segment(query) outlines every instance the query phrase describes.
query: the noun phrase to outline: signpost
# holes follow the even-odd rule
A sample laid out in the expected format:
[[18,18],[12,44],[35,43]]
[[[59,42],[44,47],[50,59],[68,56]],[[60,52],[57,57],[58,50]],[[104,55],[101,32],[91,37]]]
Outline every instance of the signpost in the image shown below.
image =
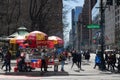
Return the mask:
[[99,29],[101,27],[99,25],[95,24],[91,24],[87,25],[87,28],[92,29]]

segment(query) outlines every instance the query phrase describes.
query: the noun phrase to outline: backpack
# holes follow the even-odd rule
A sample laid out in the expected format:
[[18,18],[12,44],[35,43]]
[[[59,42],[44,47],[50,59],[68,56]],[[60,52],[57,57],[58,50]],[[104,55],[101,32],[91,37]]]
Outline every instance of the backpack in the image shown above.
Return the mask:
[[60,59],[61,61],[65,61],[66,59],[65,55],[60,55]]

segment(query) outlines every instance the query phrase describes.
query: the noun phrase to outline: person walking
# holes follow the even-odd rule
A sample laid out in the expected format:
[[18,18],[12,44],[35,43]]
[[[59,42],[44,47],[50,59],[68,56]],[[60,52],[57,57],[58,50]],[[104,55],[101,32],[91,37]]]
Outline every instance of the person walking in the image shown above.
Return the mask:
[[85,55],[85,61],[86,59],[89,63],[90,57],[90,52],[91,51],[87,50],[84,55]]
[[59,59],[59,60],[61,64],[61,70],[63,73],[64,69],[64,68],[66,57],[64,53],[65,52],[61,53],[60,52]]
[[83,53],[78,52],[77,55],[77,63],[79,70],[81,70],[81,66],[82,56],[81,54]]
[[78,68],[77,61],[77,52],[78,51],[74,50],[72,52],[72,63],[71,70],[73,68],[74,64],[76,64]]
[[4,57],[3,51],[1,47],[0,50],[1,62],[3,61]]
[[10,73],[11,67],[11,53],[8,51],[10,50],[8,50],[5,56],[6,62],[6,70],[4,71],[9,71]]
[[6,66],[7,62],[6,56],[5,58],[6,52],[4,55],[3,61],[4,61],[2,66],[1,69],[2,69]]
[[97,54],[96,53],[95,60],[95,64],[93,68],[95,69],[96,67],[97,65],[100,70],[100,68],[101,60],[99,55]]
[[119,54],[118,61],[118,65],[117,66],[119,74],[120,72],[120,56]]
[[70,51],[69,53],[68,51],[68,60],[70,61],[72,56]]

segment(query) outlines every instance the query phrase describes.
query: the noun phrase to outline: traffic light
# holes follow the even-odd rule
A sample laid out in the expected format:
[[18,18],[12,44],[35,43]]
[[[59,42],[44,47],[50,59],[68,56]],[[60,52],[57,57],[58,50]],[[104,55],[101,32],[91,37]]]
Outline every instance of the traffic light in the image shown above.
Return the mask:
[[[107,0],[106,4],[109,5],[113,5],[113,0]],[[119,1],[120,0],[118,0],[118,1]]]
[[115,0],[116,3],[119,7],[120,3],[120,0]]

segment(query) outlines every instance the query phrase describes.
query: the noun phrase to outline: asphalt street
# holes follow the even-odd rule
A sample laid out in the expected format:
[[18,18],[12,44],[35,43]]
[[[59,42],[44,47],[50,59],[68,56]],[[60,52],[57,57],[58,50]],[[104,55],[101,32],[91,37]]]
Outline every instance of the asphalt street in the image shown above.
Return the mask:
[[[49,72],[41,72],[39,68],[38,68],[31,72],[14,72],[13,67],[14,69],[15,63],[17,61],[13,60],[12,61],[12,70],[11,72],[7,72],[7,73],[2,70],[0,70],[0,80],[120,80],[120,75],[119,73],[115,73],[108,71],[100,71],[98,68],[94,69],[93,68],[94,64],[94,60],[95,54],[91,54],[91,58],[89,62],[88,62],[84,60],[82,62],[82,70],[80,70],[80,73],[76,65],[75,64],[71,70],[71,68],[72,62],[70,61],[66,62],[69,63],[64,66],[65,68],[65,72],[61,72],[60,70],[61,66],[59,66],[59,70],[58,72],[54,72],[53,66],[49,66],[48,71]],[[1,62],[0,66],[0,68],[2,64]]]

